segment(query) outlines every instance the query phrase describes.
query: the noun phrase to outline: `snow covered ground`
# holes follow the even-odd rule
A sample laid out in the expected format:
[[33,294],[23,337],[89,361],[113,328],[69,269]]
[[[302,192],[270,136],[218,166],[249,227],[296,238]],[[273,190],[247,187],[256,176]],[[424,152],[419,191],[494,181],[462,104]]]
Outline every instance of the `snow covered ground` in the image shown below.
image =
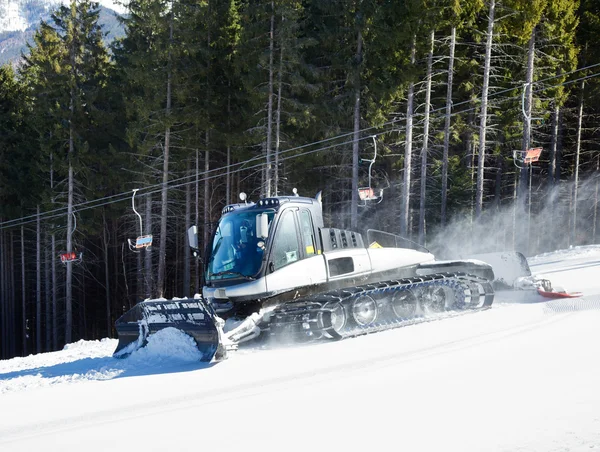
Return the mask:
[[587,246],[542,255],[529,259],[532,270],[566,289],[584,291],[584,298],[539,302],[537,295],[525,300],[504,295],[490,310],[338,342],[256,352],[239,352],[227,361],[213,365],[199,363],[196,349],[187,337],[170,328],[154,336],[148,346],[122,361],[111,357],[117,340],[83,341],[70,345],[62,351],[0,361],[0,451],[117,451],[126,450],[165,451],[240,450],[305,451],[403,450],[412,451],[600,451],[600,246]]

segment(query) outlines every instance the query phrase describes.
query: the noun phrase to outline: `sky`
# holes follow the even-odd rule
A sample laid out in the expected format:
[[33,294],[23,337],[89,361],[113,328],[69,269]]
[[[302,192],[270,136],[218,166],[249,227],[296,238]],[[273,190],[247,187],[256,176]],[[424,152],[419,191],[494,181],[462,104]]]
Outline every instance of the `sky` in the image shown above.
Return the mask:
[[7,452],[40,450],[93,452],[131,450],[158,451],[323,451],[405,450],[410,451],[600,451],[600,327],[600,245],[561,250],[528,258],[533,272],[571,291],[583,291],[584,297],[565,300],[547,300],[534,293],[499,292],[491,309],[341,341],[282,348],[243,348],[221,363],[202,364],[191,339],[175,329],[163,330],[150,338],[149,344],[126,359],[111,358],[118,340],[79,341],[60,351],[0,361],[0,451]]

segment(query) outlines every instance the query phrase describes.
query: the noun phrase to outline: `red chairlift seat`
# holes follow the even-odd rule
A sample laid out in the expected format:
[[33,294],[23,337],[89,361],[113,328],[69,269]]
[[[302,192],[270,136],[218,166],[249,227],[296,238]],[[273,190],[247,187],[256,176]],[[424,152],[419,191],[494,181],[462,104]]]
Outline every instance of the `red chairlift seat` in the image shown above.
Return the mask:
[[373,188],[369,187],[365,187],[367,188],[360,188],[358,189],[359,197],[361,201],[371,200],[375,198],[374,192]]
[[363,204],[359,204],[360,207],[364,207],[368,204],[372,202],[376,204],[380,203],[383,198],[383,189],[379,189],[377,193],[375,191],[372,187],[364,187],[358,189],[359,198],[362,203]]
[[524,163],[526,164],[538,161],[542,152],[543,148],[539,147],[541,148],[536,148],[528,149],[525,154],[523,160]]
[[513,151],[513,156],[515,164],[518,168],[523,168],[525,167],[520,165],[527,165],[538,161],[544,148],[539,147],[537,148],[532,148],[525,150],[527,151],[517,150]]
[[81,262],[83,253],[82,252],[78,253],[74,252],[66,252],[60,254],[60,258],[62,263],[66,264],[68,262]]

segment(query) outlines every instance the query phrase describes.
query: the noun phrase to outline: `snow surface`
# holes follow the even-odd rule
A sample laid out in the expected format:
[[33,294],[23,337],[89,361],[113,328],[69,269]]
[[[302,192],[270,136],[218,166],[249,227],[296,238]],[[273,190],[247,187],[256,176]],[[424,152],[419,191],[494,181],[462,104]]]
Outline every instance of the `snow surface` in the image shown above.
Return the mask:
[[112,358],[117,340],[79,341],[59,351],[0,361],[0,451],[110,451],[133,450],[156,451],[296,451],[366,451],[371,450],[444,451],[587,451],[600,449],[600,254],[600,246],[587,246],[540,255],[529,259],[532,271],[569,290],[583,290],[584,298],[544,301],[533,294],[529,299],[505,294],[490,310],[341,341],[258,351],[242,350],[223,363],[203,365],[191,339],[175,329],[165,329],[150,338],[149,345],[123,360]]

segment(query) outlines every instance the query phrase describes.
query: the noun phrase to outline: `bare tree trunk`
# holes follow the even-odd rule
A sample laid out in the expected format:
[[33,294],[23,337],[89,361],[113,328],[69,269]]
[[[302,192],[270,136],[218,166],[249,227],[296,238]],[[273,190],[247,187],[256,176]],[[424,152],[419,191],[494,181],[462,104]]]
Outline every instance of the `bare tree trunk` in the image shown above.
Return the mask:
[[[277,196],[279,192],[279,161],[280,139],[281,117],[282,80],[284,47],[281,41],[280,48],[279,70],[278,77],[278,88],[277,101],[276,122],[275,144],[274,157],[274,195]],[[282,21],[285,19],[282,15]]]
[[[129,283],[129,277],[125,262],[125,242],[121,242],[120,251],[120,257],[117,248],[112,259],[113,271],[113,287],[115,287],[115,292],[119,292],[119,275],[122,275],[122,279],[125,293],[124,301],[121,297],[117,300],[118,304],[115,313],[115,317],[118,317],[132,307],[132,300],[134,306],[143,294],[143,279],[136,282],[136,289],[132,296]],[[119,221],[112,222],[113,229],[113,242],[119,242],[120,237],[117,231]],[[142,274],[142,253],[137,253],[137,267]]]
[[10,338],[9,354],[10,358],[16,356],[16,273],[15,271],[16,263],[14,245],[14,231],[11,230],[9,239],[10,241],[10,273],[11,277],[10,284],[11,289],[9,311],[10,325],[8,329],[8,333]]
[[572,237],[571,243],[575,245],[578,243],[577,233],[578,207],[578,196],[579,174],[579,170],[581,147],[582,119],[583,121],[584,94],[585,80],[581,81],[579,104],[578,109],[578,119],[576,137],[575,171],[574,177],[573,198],[573,212],[571,238]]
[[[199,223],[200,219],[199,212],[199,152],[196,148],[196,153],[195,170],[196,174],[195,189],[195,223],[197,227],[198,231],[200,226]],[[196,258],[195,263],[195,268],[194,293],[199,293],[200,289],[200,260]],[[206,242],[203,242],[203,250],[206,245]],[[206,225],[201,229],[205,232]],[[201,256],[204,258],[207,256]]]
[[450,51],[448,69],[445,122],[442,167],[441,220],[440,218],[442,227],[446,225],[447,207],[448,183],[448,174],[450,131],[452,108],[453,69],[455,52],[456,36],[456,27],[453,25],[451,32]]
[[[87,332],[86,303],[86,295],[85,290],[82,290],[80,294],[81,300],[80,308],[79,325],[79,332],[80,330],[79,336],[81,339],[88,340]],[[82,278],[81,287],[85,289],[86,284],[85,283],[85,273],[83,273]]]
[[0,354],[5,357],[10,357],[10,349],[13,339],[11,335],[10,296],[10,270],[11,266],[10,245],[10,235],[5,230],[1,230],[2,238],[0,242],[0,259],[2,260],[0,282],[1,291],[0,298],[0,328],[3,328],[0,332],[0,339],[2,343],[2,347]]
[[[210,131],[206,129],[205,134],[204,170],[204,188],[203,231],[203,243],[205,247],[208,243],[210,235],[210,203],[209,199],[210,197],[209,172],[210,166],[209,162],[210,136]],[[210,71],[211,61],[209,58],[207,65],[208,66],[206,82],[207,87],[206,94],[206,99],[207,111],[210,116],[211,81],[210,78]],[[211,34],[209,29],[207,36],[207,44],[210,49],[211,43]],[[201,291],[200,287],[203,283],[203,275],[198,284],[198,291]],[[271,5],[273,8],[273,1]]]
[[518,182],[515,177],[513,187],[512,214],[512,248],[515,249],[517,245],[517,200]]
[[501,156],[499,155],[496,160],[497,160],[496,181],[495,186],[494,207],[496,211],[499,211],[501,203],[502,187],[502,170],[503,160]]
[[558,123],[558,127],[557,142],[555,159],[556,163],[555,171],[554,184],[558,186],[560,184],[561,176],[562,156],[563,134],[563,126],[562,122],[563,116],[563,112],[561,108],[559,111]]
[[[136,258],[136,289],[135,294],[136,300],[143,299],[149,296],[146,291],[146,279],[145,260],[148,256],[146,255],[151,254],[151,250],[146,249],[145,253],[137,253]],[[123,269],[123,274],[125,277],[126,285],[127,287],[127,275],[125,267],[125,263],[124,254],[122,253],[121,261]],[[138,234],[143,235],[145,231],[141,230]]]
[[[69,145],[67,158],[68,164],[68,179],[67,234],[66,240],[67,246],[66,253],[72,253],[73,216],[73,207],[74,201],[73,197],[74,185],[73,160],[74,150],[74,122],[75,108],[76,86],[76,58],[75,54],[77,43],[74,36],[71,36],[69,52],[70,62],[71,68],[69,118]],[[71,343],[72,337],[73,324],[72,307],[72,261],[66,261],[66,281],[65,306],[66,310],[65,329],[65,344]],[[74,11],[72,6],[71,19],[75,27],[76,21],[74,16],[73,18]]]
[[[166,256],[167,228],[168,202],[169,157],[170,149],[170,137],[171,131],[170,125],[166,127],[163,156],[163,175],[161,195],[161,218],[160,233],[159,258],[158,272],[156,288],[158,297],[163,297],[165,290]],[[169,48],[168,59],[167,82],[166,105],[166,109],[165,113],[168,121],[171,113],[172,82],[171,51]],[[171,46],[173,39],[173,15],[171,11],[169,27],[169,46]]]
[[181,284],[179,283],[180,267],[179,263],[180,261],[181,246],[183,240],[183,249],[187,248],[187,235],[185,229],[185,218],[183,218],[184,227],[183,236],[180,232],[181,217],[177,216],[176,219],[176,223],[174,228],[175,234],[174,240],[175,240],[174,246],[175,252],[175,263],[173,267],[173,276],[166,283],[167,291],[169,288],[169,281],[170,283],[171,293],[177,296],[181,296]]
[[25,258],[25,247],[24,226],[21,226],[21,286],[22,298],[21,302],[22,314],[22,355],[26,357],[28,353],[27,340],[27,318],[26,299]]
[[[183,297],[190,297],[190,273],[191,269],[190,264],[191,254],[190,245],[187,232],[191,226],[191,188],[189,184],[186,184],[185,189],[185,203],[184,234],[185,240],[184,238],[183,277]],[[190,169],[189,159],[186,166],[187,168],[187,172],[189,175]]]
[[58,336],[59,338],[58,329],[58,302],[57,285],[58,277],[56,267],[56,238],[54,233],[52,233],[51,238],[51,256],[52,290],[52,314],[53,312],[52,321],[53,343],[53,349],[57,350],[59,346]]
[[5,275],[4,262],[8,260],[5,256],[6,248],[4,245],[5,230],[0,230],[0,359],[4,358],[8,358],[8,344],[9,340],[8,329],[8,316],[7,301],[5,297]]
[[226,199],[225,204],[227,205],[231,203],[231,150],[231,146],[227,144],[226,153],[227,170],[226,181]]
[[160,233],[158,272],[156,286],[157,297],[163,297],[165,289],[166,255],[167,229],[168,203],[168,178],[170,135],[170,128],[167,128],[165,134],[165,146],[163,155],[164,159],[163,164],[163,177],[161,195],[161,208]]
[[[549,210],[548,224],[545,225],[547,230],[552,231],[555,219],[555,205],[553,199],[553,195],[556,185],[556,169],[558,149],[558,138],[559,128],[560,108],[558,102],[555,101],[552,118],[551,131],[551,140],[548,171],[548,183],[547,188],[548,198],[547,207]],[[545,243],[548,245],[552,246],[551,243]]]
[[573,204],[574,195],[574,191],[573,186],[568,186],[568,214],[567,225],[569,233],[567,236],[567,246],[573,246],[574,228],[574,214],[573,210],[574,202]]
[[273,115],[274,77],[274,35],[275,13],[275,6],[274,1],[271,1],[271,15],[269,41],[269,71],[268,94],[267,121],[266,150],[265,184],[265,196],[270,197],[272,189],[272,152],[271,148],[272,144]]
[[[526,74],[526,78],[523,109],[524,113],[522,147],[522,151],[525,152],[530,148],[531,142],[531,119],[533,98],[532,87],[534,67],[535,37],[535,26],[529,41]],[[524,165],[520,172],[519,183],[519,192],[518,196],[523,202],[526,198],[527,192],[527,184],[530,165]]]
[[45,304],[45,345],[44,349],[47,351],[52,351],[52,307],[50,269],[51,256],[47,246],[49,237],[47,233],[44,236],[46,245],[44,255],[44,295],[43,300]]
[[592,234],[591,238],[593,243],[598,243],[598,231],[600,228],[598,228],[598,222],[599,196],[600,174],[600,153],[599,153],[596,160],[595,186],[594,201],[593,223],[592,226]]
[[37,208],[36,225],[36,352],[39,353],[43,352],[42,345],[42,311],[41,288],[41,230],[40,209],[38,204]]
[[550,194],[555,186],[557,150],[558,140],[558,126],[560,111],[559,105],[555,102],[553,113],[552,122],[551,129],[552,127],[551,142],[548,172],[548,187]]
[[[408,86],[407,103],[406,128],[405,159],[404,166],[403,194],[402,199],[400,229],[400,234],[404,236],[408,237],[409,233],[409,221],[410,203],[411,183],[412,161],[412,146],[413,124],[414,83],[412,82]],[[415,65],[416,55],[416,35],[414,35],[411,50],[411,65]]]
[[363,42],[360,29],[357,33],[357,44],[354,80],[354,113],[353,136],[352,172],[352,185],[351,208],[351,228],[356,230],[358,222],[358,169],[359,157],[360,111],[361,97],[360,74],[362,59],[362,48]]
[[[226,174],[226,196],[225,205],[231,204],[231,147],[229,143],[227,144],[226,159],[227,163]],[[228,131],[232,133],[230,121],[231,113],[231,95],[232,94],[228,93],[228,99],[227,108],[228,116],[227,114],[228,127]]]
[[[152,254],[151,250],[146,250],[145,255],[144,263],[145,267],[145,273],[144,277],[145,283],[145,298],[151,298],[154,290],[153,278],[152,259]],[[145,220],[146,234],[150,234],[152,230],[152,196],[149,192],[146,196]]]
[[[532,88],[534,67],[535,41],[535,26],[532,31],[528,46],[526,76],[526,82],[524,86],[525,91],[524,96],[523,114],[524,118],[523,125],[522,152],[525,153],[531,146],[531,121],[533,98]],[[519,246],[528,253],[530,249],[531,200],[530,186],[531,164],[523,164],[523,168],[520,169],[517,199],[522,207],[528,210],[525,218],[526,224],[519,235],[521,239]]]
[[474,137],[475,123],[476,119],[475,118],[474,109],[475,107],[474,102],[471,102],[471,108],[468,113],[468,124],[466,140],[466,145],[468,161],[468,167],[470,171],[470,176],[471,180],[470,187],[471,187],[470,194],[470,205],[469,220],[472,225],[474,219],[475,205],[475,196],[476,190],[472,190],[476,183],[476,171],[475,158],[476,146]]
[[[51,265],[51,278],[52,318],[52,349],[57,350],[58,348],[58,321],[57,298],[57,283],[56,260],[56,238],[54,232],[51,233],[51,249],[50,253]],[[51,151],[50,156],[50,186],[52,194],[54,194],[54,181],[53,158],[53,154]],[[52,196],[51,201],[54,206],[54,196]]]
[[481,111],[479,141],[479,152],[477,178],[476,199],[476,218],[479,218],[482,212],[483,204],[485,158],[486,135],[487,129],[487,118],[488,96],[491,61],[491,54],[493,38],[494,17],[495,9],[495,0],[490,0],[485,59],[484,68],[483,87],[481,101]]
[[111,303],[109,268],[108,238],[107,230],[108,226],[106,220],[105,212],[103,209],[103,246],[104,260],[105,282],[106,289],[105,294],[106,310],[107,332],[107,337],[111,337],[112,335]]
[[[72,338],[73,319],[72,314],[72,267],[73,263],[70,261],[66,261],[66,295],[65,299],[66,307],[65,338],[65,344],[71,343]],[[72,252],[73,212],[73,168],[71,164],[69,164],[69,181],[67,219],[67,253]],[[71,134],[70,141],[70,154],[72,151],[73,138]]]
[[420,194],[419,225],[419,242],[422,246],[425,242],[425,221],[426,199],[427,166],[428,156],[429,124],[431,101],[432,69],[435,32],[431,29],[430,36],[430,46],[427,63],[427,67],[426,98],[425,103],[423,147],[421,157]]
[[210,145],[209,137],[209,133],[207,130],[206,135],[206,142],[207,150],[205,150],[204,165],[204,172],[205,176],[204,181],[204,243],[207,244],[210,238],[210,217],[211,219],[210,210],[210,185],[208,177],[208,174],[210,170],[210,154],[208,148]]

